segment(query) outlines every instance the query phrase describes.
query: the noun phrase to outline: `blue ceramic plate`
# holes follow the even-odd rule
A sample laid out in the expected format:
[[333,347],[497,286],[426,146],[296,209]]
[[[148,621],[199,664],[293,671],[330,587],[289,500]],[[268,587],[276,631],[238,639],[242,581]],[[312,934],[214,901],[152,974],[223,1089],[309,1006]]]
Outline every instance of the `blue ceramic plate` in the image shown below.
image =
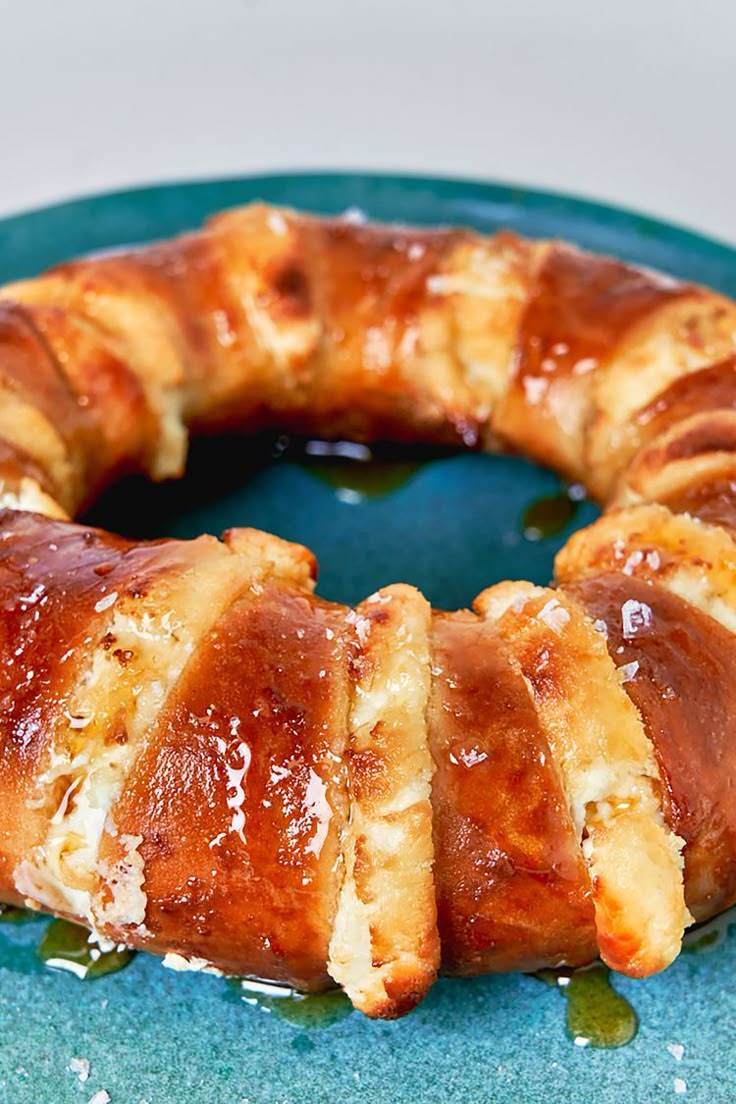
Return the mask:
[[[724,923],[701,938],[664,975],[644,981],[611,980],[639,1015],[640,1030],[632,1042],[615,1050],[576,1045],[567,1034],[565,993],[528,976],[439,982],[419,1010],[398,1023],[373,1023],[355,1013],[320,1028],[290,1021],[245,1001],[223,979],[167,972],[156,959],[139,954],[125,971],[86,983],[41,966],[34,953],[46,921],[18,925],[0,923],[0,1100],[12,1104],[79,1104],[104,1088],[114,1104],[312,1104],[340,1101],[502,1101],[587,1102],[685,1099],[709,1104],[736,1100],[736,937]],[[419,585],[437,606],[465,605],[482,587],[505,577],[548,580],[554,553],[573,528],[593,518],[593,508],[584,504],[556,536],[534,541],[524,536],[522,518],[530,502],[560,491],[556,477],[520,460],[475,455],[438,457],[418,465],[383,466],[376,480],[356,464],[302,463],[289,451],[275,464],[245,442],[222,442],[196,452],[192,473],[183,484],[152,489],[131,509],[131,486],[111,492],[94,510],[97,522],[132,533],[192,535],[242,524],[261,527],[312,546],[321,562],[321,592],[350,603],[384,582],[403,580]],[[165,236],[193,226],[218,208],[260,198],[325,213],[357,206],[373,218],[421,223],[459,223],[487,232],[504,225],[535,236],[559,236],[714,286],[736,296],[736,251],[652,219],[571,198],[495,185],[445,179],[326,174],[276,176],[161,186],[75,201],[0,221],[0,282],[27,275],[75,254]],[[67,1067],[73,1058],[88,1059],[91,1071],[85,1081]]]

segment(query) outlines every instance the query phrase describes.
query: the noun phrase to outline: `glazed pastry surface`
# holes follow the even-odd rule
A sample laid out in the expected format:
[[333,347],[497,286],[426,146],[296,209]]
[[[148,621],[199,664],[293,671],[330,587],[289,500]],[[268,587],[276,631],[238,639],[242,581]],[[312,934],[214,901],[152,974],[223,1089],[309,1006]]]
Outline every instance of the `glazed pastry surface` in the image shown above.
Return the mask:
[[[583,964],[597,957],[635,977],[665,968],[678,953],[684,927],[736,902],[736,304],[714,292],[557,243],[452,229],[389,228],[257,205],[216,215],[202,231],[130,252],[75,261],[0,290],[0,747],[0,898],[73,918],[111,939],[171,956],[171,963],[320,989],[338,982],[367,1015],[396,1017],[421,1001],[439,971],[462,974]],[[386,440],[520,451],[585,484],[605,513],[558,554],[553,588],[503,582],[479,594],[472,610],[438,612],[410,585],[388,585],[351,610],[315,596],[316,563],[308,549],[250,529],[187,541],[132,542],[71,521],[113,478],[138,469],[159,480],[182,474],[190,433],[268,428],[366,442]]]

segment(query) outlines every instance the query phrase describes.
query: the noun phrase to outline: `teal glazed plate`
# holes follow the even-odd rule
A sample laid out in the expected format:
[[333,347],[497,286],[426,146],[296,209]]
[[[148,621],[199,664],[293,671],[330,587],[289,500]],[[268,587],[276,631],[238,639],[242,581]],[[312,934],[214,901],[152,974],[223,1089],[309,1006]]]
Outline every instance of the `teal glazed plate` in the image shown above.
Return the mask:
[[[48,969],[37,952],[56,938],[44,919],[21,920],[0,916],[0,1101],[4,1104],[182,1104],[334,1104],[338,1102],[540,1102],[687,1101],[696,1104],[736,1102],[736,912],[692,934],[679,960],[662,975],[638,982],[597,970],[571,978],[514,976],[439,981],[419,1009],[398,1023],[370,1022],[333,997],[315,1003],[248,991],[217,977],[173,972],[143,953],[118,972],[80,981],[74,972]],[[441,608],[465,606],[481,588],[506,577],[548,581],[554,554],[573,529],[592,520],[596,511],[549,473],[520,459],[452,454],[378,456],[374,462],[319,455],[319,448],[273,439],[196,443],[186,480],[155,488],[131,481],[109,491],[89,515],[97,523],[135,536],[192,535],[238,525],[256,526],[309,545],[319,557],[322,595],[351,603],[391,580],[415,583]],[[637,214],[564,196],[462,180],[372,175],[295,174],[165,185],[76,200],[0,221],[0,283],[31,274],[71,256],[167,236],[195,226],[216,209],[260,199],[329,214],[357,207],[370,218],[422,224],[465,224],[485,232],[506,226],[532,236],[558,236],[736,294],[736,250]]]

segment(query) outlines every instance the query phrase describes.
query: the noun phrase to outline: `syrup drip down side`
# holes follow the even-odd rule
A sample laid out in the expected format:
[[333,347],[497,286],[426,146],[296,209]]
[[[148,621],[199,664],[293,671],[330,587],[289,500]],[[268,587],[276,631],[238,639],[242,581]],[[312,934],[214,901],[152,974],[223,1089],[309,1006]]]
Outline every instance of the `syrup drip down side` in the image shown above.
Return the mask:
[[[1,670],[0,897],[84,924],[112,943],[155,950],[173,966],[267,979],[308,992],[341,984],[357,1008],[376,1016],[398,1016],[421,1000],[437,975],[580,966],[596,959],[635,977],[665,968],[678,953],[685,927],[736,901],[736,741],[732,738],[736,547],[732,512],[736,307],[719,295],[553,242],[357,225],[258,206],[219,215],[200,233],[131,253],[74,262],[0,294],[0,540]],[[521,450],[585,485],[608,509],[600,521],[572,538],[557,560],[557,590],[504,582],[480,594],[472,611],[435,612],[410,585],[386,586],[353,610],[315,597],[316,564],[308,549],[253,530],[231,530],[220,540],[132,542],[66,520],[107,483],[128,469],[163,478],[181,473],[189,431],[274,428],[330,438]]]

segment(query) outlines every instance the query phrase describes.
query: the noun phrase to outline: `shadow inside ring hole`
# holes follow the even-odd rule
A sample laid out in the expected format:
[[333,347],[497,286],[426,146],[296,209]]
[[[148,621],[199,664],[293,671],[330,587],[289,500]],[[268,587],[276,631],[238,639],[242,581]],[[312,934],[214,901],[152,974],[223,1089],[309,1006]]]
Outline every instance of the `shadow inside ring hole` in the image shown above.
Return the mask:
[[594,504],[568,496],[558,476],[518,457],[384,443],[368,447],[344,442],[331,443],[271,433],[252,436],[234,435],[195,439],[184,478],[156,485],[139,476],[126,477],[108,489],[81,520],[134,538],[193,537],[207,531],[217,535],[234,526],[252,526],[308,546],[317,555],[320,571],[318,592],[323,598],[354,604],[388,582],[408,582],[418,587],[437,608],[467,607],[481,590],[499,580],[524,578],[543,585],[551,579],[553,558],[573,530],[591,522],[600,512]]

